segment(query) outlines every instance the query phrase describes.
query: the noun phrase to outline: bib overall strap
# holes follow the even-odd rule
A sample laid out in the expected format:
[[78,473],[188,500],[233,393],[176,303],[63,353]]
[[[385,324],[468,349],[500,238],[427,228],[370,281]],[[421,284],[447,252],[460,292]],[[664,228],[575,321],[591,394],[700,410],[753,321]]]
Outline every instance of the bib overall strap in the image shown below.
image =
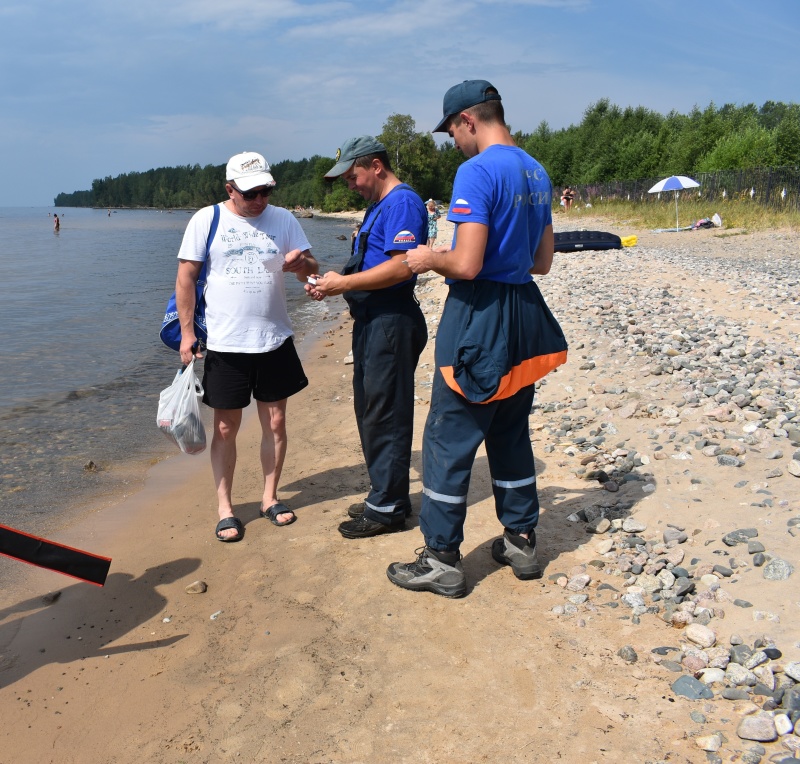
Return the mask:
[[[375,223],[383,208],[380,207],[370,221],[369,227],[365,230],[359,230],[358,238],[353,240],[351,247],[351,256],[344,268],[341,275],[348,275],[362,271],[363,262],[367,247],[368,238]],[[365,212],[364,220],[366,221],[375,205],[373,203]]]

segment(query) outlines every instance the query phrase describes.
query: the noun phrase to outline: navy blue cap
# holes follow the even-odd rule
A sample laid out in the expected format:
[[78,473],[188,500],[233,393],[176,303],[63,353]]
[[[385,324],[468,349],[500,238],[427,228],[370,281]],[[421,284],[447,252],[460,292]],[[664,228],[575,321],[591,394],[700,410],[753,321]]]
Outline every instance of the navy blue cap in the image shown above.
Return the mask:
[[501,97],[494,86],[486,80],[468,80],[450,88],[446,93],[443,100],[443,118],[432,132],[446,132],[448,123],[451,117],[473,106],[489,101],[501,101]]

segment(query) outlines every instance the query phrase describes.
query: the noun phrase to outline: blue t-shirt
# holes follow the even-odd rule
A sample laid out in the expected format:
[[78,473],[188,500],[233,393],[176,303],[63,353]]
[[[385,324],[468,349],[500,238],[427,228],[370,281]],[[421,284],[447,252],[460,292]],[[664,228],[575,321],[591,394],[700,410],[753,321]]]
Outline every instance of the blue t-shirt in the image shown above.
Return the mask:
[[[428,218],[427,210],[420,196],[406,184],[401,184],[392,189],[385,198],[370,207],[360,229],[360,231],[370,231],[361,271],[365,271],[387,261],[392,251],[409,251],[427,242]],[[400,284],[414,282],[415,276]]]
[[[483,266],[476,278],[505,283],[528,283],[532,278],[529,271],[533,266],[534,255],[547,225],[552,224],[551,200],[552,186],[548,175],[540,163],[518,147],[503,145],[492,145],[460,166],[456,174],[448,217],[452,223],[475,222],[489,226],[488,237]],[[457,224],[452,243],[455,248],[457,234]]]

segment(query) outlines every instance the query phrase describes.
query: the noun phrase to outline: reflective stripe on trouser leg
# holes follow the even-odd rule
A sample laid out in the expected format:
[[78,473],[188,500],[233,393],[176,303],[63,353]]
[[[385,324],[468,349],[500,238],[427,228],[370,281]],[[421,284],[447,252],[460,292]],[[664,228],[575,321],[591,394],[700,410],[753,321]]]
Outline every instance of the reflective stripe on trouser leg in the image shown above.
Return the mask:
[[[393,518],[388,522],[394,522],[394,517],[400,512],[402,512],[404,517],[408,502],[400,502],[389,505],[376,505],[367,498],[364,503],[367,511],[380,514],[384,517],[388,517]],[[374,492],[372,488],[370,494],[370,495]]]
[[354,404],[362,447],[371,482],[371,489],[365,503],[365,518],[389,524],[402,521],[410,508],[409,489],[409,475],[413,430],[414,402],[414,373],[418,359],[427,339],[424,319],[417,304],[411,304],[406,312],[389,313],[356,320],[353,332],[354,378]]
[[515,533],[526,533],[537,525],[539,510],[534,458],[529,433],[529,416],[534,396],[534,389],[532,385],[521,390],[510,398],[496,402],[497,408],[485,440],[492,481],[497,517],[504,527]]

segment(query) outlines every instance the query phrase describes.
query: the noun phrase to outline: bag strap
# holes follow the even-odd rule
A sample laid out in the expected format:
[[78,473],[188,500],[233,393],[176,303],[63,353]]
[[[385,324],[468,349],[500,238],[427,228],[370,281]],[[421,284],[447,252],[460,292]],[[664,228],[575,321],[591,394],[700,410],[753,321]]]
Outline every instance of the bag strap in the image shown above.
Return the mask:
[[200,273],[198,277],[198,282],[205,281],[208,260],[210,252],[210,248],[216,233],[218,227],[220,216],[220,209],[218,204],[214,204],[212,220],[209,231],[206,244],[206,259],[203,263]]
[[215,236],[218,226],[220,218],[220,208],[218,204],[214,205],[212,221],[209,231],[206,246],[206,256],[208,257],[211,244]]

